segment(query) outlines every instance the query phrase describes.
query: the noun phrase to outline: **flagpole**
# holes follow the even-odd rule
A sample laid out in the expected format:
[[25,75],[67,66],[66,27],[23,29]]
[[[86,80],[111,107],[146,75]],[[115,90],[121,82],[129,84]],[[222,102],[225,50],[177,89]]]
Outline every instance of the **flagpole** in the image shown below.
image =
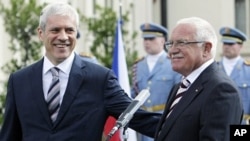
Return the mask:
[[[119,14],[118,19],[119,17],[118,21],[118,25],[119,24],[121,32],[122,32],[122,22],[123,24],[122,17],[122,0],[119,0]],[[128,137],[128,135],[127,124],[124,128],[123,126],[123,134],[122,132],[123,141],[127,141]]]
[[[122,28],[123,24],[122,13],[122,9],[123,3],[122,5],[122,0],[119,0],[119,14],[117,15],[119,19],[117,20],[116,35],[116,42],[114,52],[116,52],[116,55],[114,55],[113,62],[115,62],[118,64],[112,64],[112,69],[117,71],[117,74],[119,83],[124,90],[128,95],[130,97],[131,97],[130,93],[130,89],[127,66],[126,59],[125,50],[122,37]],[[127,125],[121,129],[120,133],[122,141],[137,141],[136,132],[129,128],[128,129],[128,125]],[[115,65],[116,67],[118,69],[115,69]],[[114,61],[115,60],[117,61]]]
[[119,0],[119,18],[122,22],[122,2],[123,1]]

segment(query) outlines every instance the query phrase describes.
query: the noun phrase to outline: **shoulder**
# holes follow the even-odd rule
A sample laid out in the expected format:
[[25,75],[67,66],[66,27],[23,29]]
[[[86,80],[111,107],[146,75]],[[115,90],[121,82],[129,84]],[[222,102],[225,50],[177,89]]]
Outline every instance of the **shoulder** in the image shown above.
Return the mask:
[[133,64],[136,64],[143,60],[145,57],[143,56],[144,57],[140,57],[135,60]]
[[250,60],[244,60],[244,65],[249,66],[250,66]]
[[34,62],[34,63],[22,68],[17,70],[14,72],[11,73],[16,77],[24,77],[28,76],[28,77],[35,74],[40,74],[38,73],[42,72],[43,64],[43,59],[38,60],[40,61]]
[[92,55],[92,54],[84,52],[82,52],[78,55],[84,60],[98,64],[99,64],[96,58],[94,58],[96,57]]
[[92,54],[85,52],[81,52],[79,55],[82,57],[93,58],[94,56]]

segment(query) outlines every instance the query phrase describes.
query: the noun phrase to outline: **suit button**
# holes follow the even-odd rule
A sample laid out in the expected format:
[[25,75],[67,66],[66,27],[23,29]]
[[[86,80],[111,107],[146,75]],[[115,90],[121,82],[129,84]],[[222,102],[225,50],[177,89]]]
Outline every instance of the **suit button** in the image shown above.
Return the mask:
[[149,99],[148,98],[147,103],[151,103],[151,100]]
[[148,85],[151,85],[152,81],[149,80],[148,83]]
[[245,82],[243,85],[244,88],[248,86],[247,85]]

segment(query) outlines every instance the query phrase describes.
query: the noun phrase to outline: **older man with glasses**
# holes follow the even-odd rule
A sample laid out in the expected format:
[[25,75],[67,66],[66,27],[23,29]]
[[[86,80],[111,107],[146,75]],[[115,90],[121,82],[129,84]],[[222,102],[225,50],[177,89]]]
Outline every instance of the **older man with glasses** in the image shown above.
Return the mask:
[[216,141],[229,141],[230,133],[230,124],[240,124],[243,111],[239,95],[239,91],[234,83],[218,66],[214,59],[216,51],[217,37],[214,28],[206,20],[196,17],[191,17],[179,20],[170,35],[169,41],[166,44],[166,49],[168,52],[173,70],[183,75],[183,82],[174,86],[171,91],[162,117],[158,126],[155,137],[155,141]]

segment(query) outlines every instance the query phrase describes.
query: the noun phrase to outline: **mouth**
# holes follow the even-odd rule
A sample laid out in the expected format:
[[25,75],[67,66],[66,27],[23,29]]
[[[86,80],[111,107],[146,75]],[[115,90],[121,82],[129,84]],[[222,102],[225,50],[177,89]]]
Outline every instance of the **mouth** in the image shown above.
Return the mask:
[[170,58],[173,59],[181,59],[185,57],[181,54],[179,53],[177,54],[171,54]]
[[69,44],[53,44],[54,46],[58,48],[62,48],[69,47],[71,45]]

